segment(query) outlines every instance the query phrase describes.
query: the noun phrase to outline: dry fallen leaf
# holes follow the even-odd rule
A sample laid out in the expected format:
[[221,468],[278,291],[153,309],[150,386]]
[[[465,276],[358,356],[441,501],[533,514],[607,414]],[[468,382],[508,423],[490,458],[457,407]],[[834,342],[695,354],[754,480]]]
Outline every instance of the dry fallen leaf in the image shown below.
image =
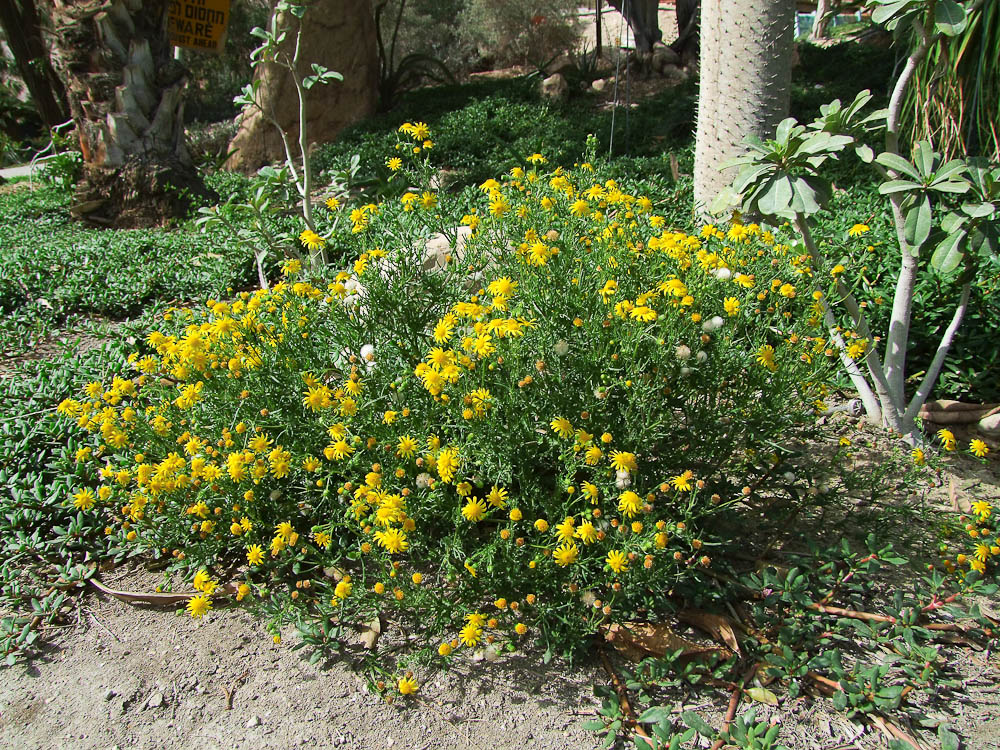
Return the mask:
[[714,656],[728,656],[728,651],[720,647],[708,646],[694,642],[676,634],[671,626],[664,623],[656,624],[628,622],[608,625],[603,629],[604,639],[626,658],[632,661],[639,661],[650,656],[661,656],[681,650],[681,660],[702,659]]
[[677,616],[680,621],[691,625],[703,631],[711,636],[717,641],[726,644],[736,655],[741,653],[739,645],[731,619],[726,616],[693,609],[682,610]]
[[364,649],[373,651],[376,649],[378,641],[385,628],[385,623],[381,614],[370,622],[362,626],[359,639],[361,644]]

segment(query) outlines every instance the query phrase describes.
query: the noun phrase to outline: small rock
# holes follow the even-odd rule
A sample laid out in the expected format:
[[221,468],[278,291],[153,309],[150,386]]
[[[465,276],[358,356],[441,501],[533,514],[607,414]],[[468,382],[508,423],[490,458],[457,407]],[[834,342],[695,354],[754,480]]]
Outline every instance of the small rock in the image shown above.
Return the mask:
[[151,695],[147,702],[147,707],[152,708],[157,708],[163,705],[164,701],[164,696],[158,692]]
[[1000,412],[983,418],[978,422],[978,430],[982,433],[988,436],[1000,436]]
[[663,70],[668,66],[678,66],[681,61],[681,57],[669,46],[657,44],[654,48],[651,59],[652,66],[657,72],[662,74]]
[[116,691],[112,689],[108,689],[103,696],[105,701],[109,701],[117,695]]
[[261,723],[261,718],[255,715],[250,717],[244,726],[247,728],[253,728],[259,726]]
[[395,740],[391,736],[387,738],[385,745],[387,748],[391,748],[395,743]]
[[543,80],[541,86],[541,94],[544,99],[556,100],[565,98],[568,92],[568,84],[564,76],[558,73]]
[[603,92],[608,85],[606,79],[596,79],[591,83],[591,87],[594,91],[599,92]]

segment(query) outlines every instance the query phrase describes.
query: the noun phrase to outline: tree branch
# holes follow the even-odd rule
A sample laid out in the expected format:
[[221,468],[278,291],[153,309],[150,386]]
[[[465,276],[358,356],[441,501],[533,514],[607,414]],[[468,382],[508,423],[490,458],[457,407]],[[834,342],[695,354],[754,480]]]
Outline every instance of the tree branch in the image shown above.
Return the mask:
[[904,421],[909,422],[915,419],[934,386],[951,345],[967,310],[971,292],[971,280],[964,283],[959,303],[955,311],[952,319],[944,333],[930,365],[921,383],[909,404],[904,415]]

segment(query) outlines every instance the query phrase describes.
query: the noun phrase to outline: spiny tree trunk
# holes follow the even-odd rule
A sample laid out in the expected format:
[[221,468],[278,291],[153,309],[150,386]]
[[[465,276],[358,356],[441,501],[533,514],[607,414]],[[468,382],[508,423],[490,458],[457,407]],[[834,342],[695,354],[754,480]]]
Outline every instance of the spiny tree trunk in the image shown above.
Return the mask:
[[14,56],[18,71],[28,90],[44,125],[50,129],[67,121],[68,113],[65,102],[65,90],[52,68],[41,33],[41,23],[34,0],[0,0],[0,26],[4,30],[7,42]]
[[743,153],[743,139],[752,134],[762,138],[772,137],[776,126],[788,114],[791,62],[795,6],[793,0],[701,0],[701,68],[694,176],[694,194],[696,206],[703,211],[733,178],[734,169],[720,169],[723,162]]
[[168,0],[49,0],[54,31],[50,43],[54,64],[67,89],[67,97],[84,160],[84,176],[78,186],[75,212],[91,221],[120,228],[158,226],[188,211],[189,197],[207,193],[184,145],[183,98],[187,71],[172,55],[164,27]]

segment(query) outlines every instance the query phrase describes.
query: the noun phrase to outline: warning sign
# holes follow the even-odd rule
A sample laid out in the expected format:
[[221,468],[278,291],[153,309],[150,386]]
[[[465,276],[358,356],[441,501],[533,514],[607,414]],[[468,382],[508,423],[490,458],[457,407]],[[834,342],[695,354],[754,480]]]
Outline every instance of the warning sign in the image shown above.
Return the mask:
[[170,0],[167,21],[167,29],[170,43],[175,46],[191,48],[208,52],[221,53],[224,47],[230,11],[230,0]]

